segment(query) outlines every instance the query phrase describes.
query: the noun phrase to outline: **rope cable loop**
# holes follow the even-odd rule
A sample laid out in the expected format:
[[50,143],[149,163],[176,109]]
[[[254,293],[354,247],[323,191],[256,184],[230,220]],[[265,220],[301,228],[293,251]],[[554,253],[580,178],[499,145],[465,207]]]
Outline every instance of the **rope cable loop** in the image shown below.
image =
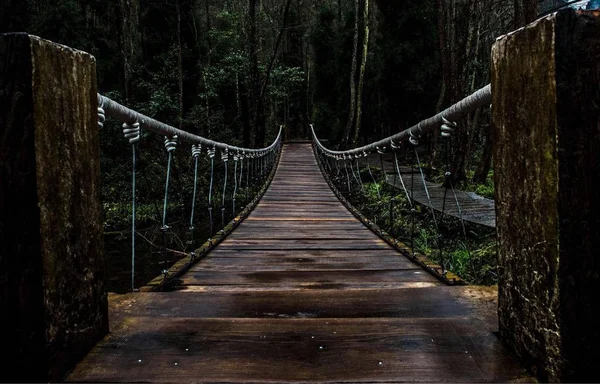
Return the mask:
[[102,107],[103,106],[99,106],[97,109],[98,117],[98,129],[102,129],[106,120],[106,116],[105,111]]
[[166,136],[164,142],[165,149],[166,149],[168,153],[170,153],[174,152],[178,144],[178,137],[176,134],[170,137]]
[[443,123],[441,126],[441,136],[447,138],[451,137],[458,125],[457,123],[449,120],[442,116]]
[[421,137],[421,133],[419,132],[422,132],[421,126],[421,122],[420,124],[419,122],[416,128],[416,132],[412,129],[410,129],[409,134],[409,141],[413,146],[417,146],[419,145],[419,141]]
[[140,126],[139,122],[136,122],[132,123],[125,123],[122,125],[124,137],[128,140],[131,145],[136,144],[140,139]]
[[215,147],[213,147],[208,149],[207,150],[207,154],[211,160],[212,159],[215,157],[216,150]]
[[196,159],[201,155],[201,144],[193,144],[191,148],[191,153],[193,158]]

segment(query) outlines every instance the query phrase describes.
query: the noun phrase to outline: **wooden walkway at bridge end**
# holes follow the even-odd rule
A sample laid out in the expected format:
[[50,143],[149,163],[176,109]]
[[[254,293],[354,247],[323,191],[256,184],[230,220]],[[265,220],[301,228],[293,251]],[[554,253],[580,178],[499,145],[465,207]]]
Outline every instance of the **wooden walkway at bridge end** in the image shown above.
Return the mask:
[[[428,199],[419,169],[401,165],[400,169],[403,181],[408,193],[417,203],[432,208],[441,214],[442,211],[446,215],[464,219],[466,221],[492,228],[496,226],[495,201],[481,196],[473,192],[467,192],[455,189],[456,200],[452,191],[448,189],[445,205],[444,202],[445,188],[440,184],[425,181],[429,194]],[[386,183],[398,189],[400,194],[404,194],[404,189],[396,171],[394,156],[388,153],[383,155],[383,167],[386,177]],[[370,166],[381,169],[382,163],[378,154],[370,154],[368,159]],[[367,166],[367,161],[364,157],[358,161],[362,170]],[[457,199],[460,205],[460,213],[456,203]]]
[[183,276],[179,289],[171,292],[143,292],[111,296],[111,331],[74,370],[67,379],[76,382],[389,382],[477,382],[522,381],[527,379],[493,333],[497,326],[494,289],[446,286],[390,247],[350,214],[336,198],[321,175],[309,144],[284,145],[281,161],[271,186],[252,214],[219,246]]

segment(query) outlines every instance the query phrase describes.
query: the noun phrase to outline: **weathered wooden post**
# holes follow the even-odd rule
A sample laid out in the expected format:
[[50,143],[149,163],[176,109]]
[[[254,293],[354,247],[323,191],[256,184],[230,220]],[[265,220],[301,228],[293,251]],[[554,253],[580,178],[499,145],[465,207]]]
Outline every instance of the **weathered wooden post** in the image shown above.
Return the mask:
[[0,38],[0,299],[1,335],[3,355],[0,366],[0,381],[58,381],[108,330],[108,320],[102,235],[102,218],[100,198],[100,176],[95,59],[90,55],[25,34],[2,34]]
[[600,302],[600,192],[598,188],[600,177],[600,20],[593,15],[568,10],[543,18],[524,28],[499,39],[492,49],[492,75],[495,182],[500,275],[499,288],[499,316],[501,336],[525,362],[533,366],[541,380],[558,381],[597,382],[600,378],[600,327],[596,316]]

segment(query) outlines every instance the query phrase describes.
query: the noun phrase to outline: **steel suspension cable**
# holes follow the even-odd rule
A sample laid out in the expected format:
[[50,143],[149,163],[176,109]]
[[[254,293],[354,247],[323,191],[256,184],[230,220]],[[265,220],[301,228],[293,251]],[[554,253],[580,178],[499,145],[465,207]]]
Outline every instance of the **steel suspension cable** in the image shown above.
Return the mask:
[[208,149],[207,153],[209,157],[210,161],[210,178],[208,198],[209,225],[209,229],[210,237],[214,236],[213,211],[213,206],[212,197],[214,178],[214,159],[216,151],[214,147],[209,149]]
[[359,163],[358,156],[355,160],[356,164],[358,179],[361,189],[364,193],[364,185],[362,181],[362,179],[360,173]]
[[171,171],[171,167],[173,155],[178,143],[177,139],[179,138],[175,135],[171,137],[165,137],[164,144],[168,154],[168,158],[167,171],[165,185],[165,190],[163,206],[163,210],[162,225],[161,229],[163,234],[163,255],[166,262],[168,254],[167,253],[167,240],[166,233],[170,227],[166,224],[167,213],[167,209],[169,186]]
[[244,157],[246,157],[246,156],[243,152],[240,157],[241,162],[240,163],[240,178],[239,183],[241,189],[243,187],[244,175]]
[[234,154],[234,190],[232,196],[232,217],[235,218],[236,216],[236,198],[238,186],[238,180],[237,176],[238,162],[241,156],[238,152],[238,154]]
[[222,230],[224,230],[225,226],[225,205],[228,174],[228,164],[229,154],[227,149],[221,153],[221,158],[223,162],[224,166],[224,182],[222,194],[221,217],[222,220],[221,225]]
[[350,165],[353,177],[358,185],[360,186],[362,184],[359,181],[359,180],[354,172],[354,162],[352,158],[349,158]]
[[368,171],[374,184],[379,198],[381,198],[381,195],[379,190],[379,186],[374,177],[371,170],[369,161],[368,154],[365,153],[366,160]]
[[465,246],[468,256],[470,256],[470,250],[468,244],[466,229],[464,222],[464,219],[462,214],[462,210],[453,185],[452,180],[450,169],[451,157],[452,159],[451,150],[450,141],[449,141],[457,126],[457,123],[449,120],[443,117],[443,124],[441,127],[441,133],[442,137],[447,138],[447,155],[448,157],[447,162],[446,183],[446,190],[444,196],[444,204],[445,206],[446,193],[449,187],[451,189],[453,194],[460,220],[462,229],[463,235],[465,239]]
[[99,107],[105,112],[105,116],[113,118],[122,122],[128,122],[135,121],[139,122],[142,129],[154,132],[167,137],[177,136],[179,140],[195,144],[202,144],[207,147],[216,148],[220,150],[228,149],[230,151],[243,151],[247,153],[265,153],[274,149],[281,140],[283,131],[281,126],[277,137],[269,147],[253,149],[251,148],[242,148],[219,142],[214,141],[168,125],[137,112],[118,103],[105,96],[99,94],[97,95]]
[[[198,170],[199,158],[201,154],[201,144],[196,144],[192,146],[191,153],[194,160],[194,180],[192,202],[191,206],[190,223],[189,221],[190,240],[192,247],[194,243],[194,217],[195,207],[197,192]],[[196,256],[192,248],[191,255],[193,259]]]
[[412,209],[413,205],[407,189],[404,182],[402,175],[400,171],[398,160],[396,151],[394,153],[395,167],[403,189],[407,198],[409,204]]
[[443,256],[439,242],[439,238],[440,234],[439,228],[432,202],[426,182],[425,178],[418,153],[415,147],[414,151],[417,161],[424,188],[434,223],[436,231],[436,244],[440,252],[440,260],[443,274],[446,271]]
[[[124,137],[128,140],[132,147],[132,227],[131,231],[132,235],[131,242],[131,290],[135,291],[135,271],[136,229],[136,146],[140,139],[140,132],[139,123],[135,122],[131,124],[125,123],[122,125]],[[102,115],[101,122],[104,123],[104,113],[100,114],[101,107],[99,109],[99,115]]]
[[345,151],[336,151],[330,150],[324,147],[317,138],[312,125],[311,128],[315,142],[320,147],[329,155],[353,155],[376,150],[378,148],[382,148],[388,145],[392,142],[400,143],[410,139],[410,137],[419,137],[428,132],[438,128],[443,124],[442,116],[452,120],[456,121],[465,116],[476,109],[491,103],[491,85],[488,85],[482,88],[441,112],[427,119],[423,120],[417,124],[394,135],[388,137],[361,147]]
[[347,167],[347,163],[346,159],[343,160],[344,164],[344,167],[347,178],[347,181],[348,193],[351,193],[351,184]]
[[[414,241],[415,229],[415,220],[416,208],[413,204],[411,207],[411,216],[412,220],[411,225],[411,245],[413,256],[415,255]],[[414,163],[415,162],[411,161],[411,198],[414,198]]]
[[250,203],[249,196],[249,189],[250,189],[249,185],[251,169],[252,168],[253,154],[249,154],[248,157],[247,165],[246,182],[245,196],[246,204]]
[[385,151],[385,148],[381,149],[377,148],[377,152],[379,153],[381,170],[384,184],[387,182],[386,174],[384,166],[383,155]]

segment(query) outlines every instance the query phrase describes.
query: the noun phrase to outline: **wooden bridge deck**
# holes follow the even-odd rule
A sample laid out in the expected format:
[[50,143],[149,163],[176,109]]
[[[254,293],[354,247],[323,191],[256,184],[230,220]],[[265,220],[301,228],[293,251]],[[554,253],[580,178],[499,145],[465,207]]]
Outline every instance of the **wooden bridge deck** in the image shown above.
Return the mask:
[[68,381],[143,382],[283,382],[321,381],[340,382],[460,381],[464,382],[521,380],[522,373],[492,332],[496,327],[494,292],[465,287],[445,286],[394,250],[367,229],[342,206],[327,186],[316,164],[310,145],[284,145],[282,158],[271,187],[255,210],[237,230],[206,258],[184,275],[179,290],[161,293],[135,293],[111,296],[111,333],[93,349],[68,377]]
[[[457,218],[462,217],[466,221],[489,227],[495,228],[496,224],[495,202],[491,199],[485,198],[474,193],[455,190],[456,196],[456,201],[451,190],[448,191],[444,205],[444,199],[445,187],[439,184],[426,181],[431,201],[430,205],[423,183],[421,176],[417,168],[411,169],[410,167],[400,166],[400,168],[405,186],[413,199],[420,204],[432,208],[438,212]],[[383,154],[383,168],[386,175],[386,182],[390,185],[400,190],[399,194],[404,192],[402,185],[396,171],[394,158],[392,154]],[[369,157],[369,162],[371,166],[381,168],[381,162],[378,154],[371,154]],[[367,162],[363,157],[359,162],[362,170],[366,166]],[[460,213],[456,204],[457,199],[460,206]]]

